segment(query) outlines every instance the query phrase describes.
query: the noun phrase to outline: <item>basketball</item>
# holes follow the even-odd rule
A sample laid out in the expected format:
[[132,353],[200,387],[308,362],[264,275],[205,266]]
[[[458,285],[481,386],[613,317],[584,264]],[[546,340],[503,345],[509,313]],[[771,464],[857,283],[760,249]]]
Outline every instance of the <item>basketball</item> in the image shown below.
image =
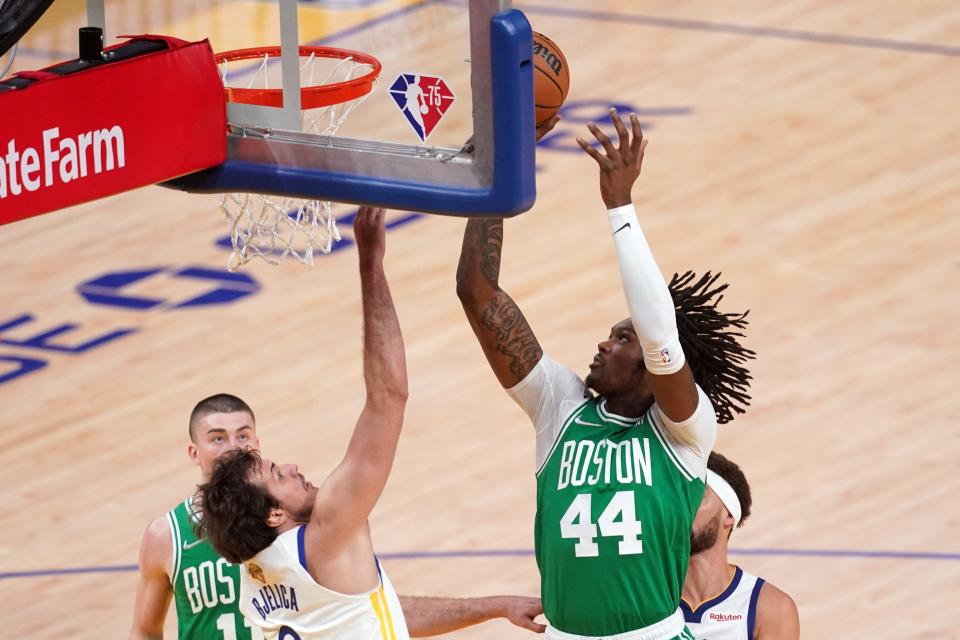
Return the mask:
[[559,110],[567,96],[569,85],[569,70],[566,58],[557,45],[550,38],[534,31],[533,38],[534,82],[535,122],[537,127],[543,125]]

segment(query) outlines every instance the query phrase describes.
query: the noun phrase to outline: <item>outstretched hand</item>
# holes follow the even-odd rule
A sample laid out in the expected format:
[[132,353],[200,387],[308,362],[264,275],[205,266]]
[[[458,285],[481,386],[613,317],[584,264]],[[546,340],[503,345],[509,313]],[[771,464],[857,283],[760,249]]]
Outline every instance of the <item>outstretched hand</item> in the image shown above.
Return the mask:
[[631,114],[632,139],[615,108],[610,108],[610,115],[619,137],[619,147],[615,147],[607,135],[603,133],[595,123],[588,123],[588,129],[602,146],[604,153],[594,148],[584,139],[578,137],[577,142],[582,149],[596,161],[600,169],[600,186],[601,196],[608,210],[631,203],[631,189],[640,174],[645,149],[648,141],[644,139],[636,114]]
[[384,225],[385,213],[383,208],[368,206],[361,206],[354,220],[354,235],[360,256],[372,259],[382,259],[385,251],[385,229]]
[[544,612],[540,598],[515,596],[503,596],[502,601],[503,610],[501,615],[515,625],[537,633],[543,633],[547,627],[543,624],[536,622],[535,618]]

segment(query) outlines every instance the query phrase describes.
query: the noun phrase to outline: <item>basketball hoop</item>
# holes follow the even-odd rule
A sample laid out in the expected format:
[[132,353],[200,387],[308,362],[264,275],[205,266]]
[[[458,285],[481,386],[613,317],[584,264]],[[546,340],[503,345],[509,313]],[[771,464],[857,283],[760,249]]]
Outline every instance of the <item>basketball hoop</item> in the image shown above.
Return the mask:
[[[221,194],[220,206],[228,220],[233,250],[226,266],[232,271],[258,257],[271,264],[280,264],[290,255],[308,266],[313,266],[314,252],[329,253],[334,241],[341,240],[329,201],[248,193]],[[301,131],[320,136],[333,136],[353,110],[362,103],[375,87],[381,68],[380,62],[371,55],[334,47],[300,46],[300,52]],[[227,101],[267,107],[282,107],[282,83],[269,75],[271,58],[279,62],[281,47],[263,47],[228,51],[216,55]],[[229,63],[260,60],[258,67],[240,70],[242,76],[253,74],[245,88],[228,84]],[[230,123],[231,127],[249,131],[243,124]]]

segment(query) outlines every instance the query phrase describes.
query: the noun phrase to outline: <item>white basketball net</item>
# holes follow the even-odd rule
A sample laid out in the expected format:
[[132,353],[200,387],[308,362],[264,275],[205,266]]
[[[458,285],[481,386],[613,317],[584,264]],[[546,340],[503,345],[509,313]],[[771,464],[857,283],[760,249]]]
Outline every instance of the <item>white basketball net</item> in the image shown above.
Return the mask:
[[[263,194],[231,193],[221,195],[220,207],[227,218],[233,250],[227,262],[228,270],[234,271],[251,260],[259,258],[275,266],[290,257],[308,266],[313,267],[315,253],[328,254],[335,242],[341,239],[329,201],[316,200]],[[339,59],[319,57],[312,54],[300,60],[301,86],[315,86],[348,80],[370,72],[371,66],[351,58]],[[353,110],[366,99],[367,95],[347,102],[302,112],[302,128],[304,132],[322,136],[333,136]],[[270,88],[269,58],[266,54],[246,87]],[[226,83],[228,62],[220,63],[221,78]],[[272,84],[275,89],[281,85],[278,80]]]

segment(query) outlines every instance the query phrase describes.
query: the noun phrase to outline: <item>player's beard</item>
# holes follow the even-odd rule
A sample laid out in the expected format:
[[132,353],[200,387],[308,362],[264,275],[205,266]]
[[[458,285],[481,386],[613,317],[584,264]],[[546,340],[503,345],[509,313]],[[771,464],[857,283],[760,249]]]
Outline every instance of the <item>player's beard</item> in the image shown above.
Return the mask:
[[310,522],[314,508],[314,501],[312,496],[308,504],[304,505],[295,515],[296,521],[305,523]]
[[690,556],[694,555],[712,548],[716,543],[719,534],[721,523],[720,514],[711,519],[700,531],[692,531],[691,534]]

